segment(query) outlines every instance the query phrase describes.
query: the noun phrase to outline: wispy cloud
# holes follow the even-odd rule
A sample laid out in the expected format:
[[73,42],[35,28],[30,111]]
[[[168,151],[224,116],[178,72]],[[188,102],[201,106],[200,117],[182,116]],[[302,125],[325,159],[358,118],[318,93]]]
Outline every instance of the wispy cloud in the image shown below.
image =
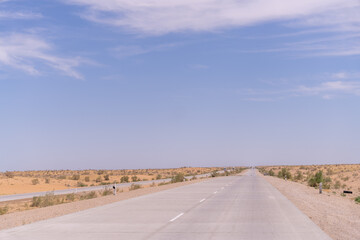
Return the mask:
[[0,11],[0,19],[4,20],[5,19],[35,19],[44,17],[39,13],[27,12],[16,12],[4,11]]
[[[15,11],[5,10],[4,7],[1,11],[0,9],[0,19],[3,20],[23,19],[32,19],[41,18],[43,17],[42,14],[33,12],[26,11],[28,12]],[[7,2],[10,2],[7,0],[0,0],[0,4]]]
[[183,45],[185,43],[168,43],[164,44],[160,44],[151,46],[129,45],[121,45],[114,48],[110,50],[117,56],[120,57],[126,57],[140,55],[147,54],[153,52],[160,52]]
[[[317,25],[321,24],[324,25],[328,24],[332,17],[326,14],[341,9],[350,9],[359,8],[360,4],[358,0],[322,0],[314,1],[308,0],[298,1],[276,0],[259,0],[247,1],[225,0],[201,0],[197,1],[187,0],[140,0],[136,1],[128,0],[62,0],[67,3],[83,6],[87,9],[82,16],[87,19],[95,22],[107,24],[125,28],[135,32],[153,35],[159,35],[173,32],[196,31],[214,31],[229,28],[247,26],[269,21],[286,20],[298,20],[298,24]],[[342,15],[338,15],[339,20],[335,24],[346,24],[351,23],[356,20],[355,11],[354,12],[354,17],[346,21],[341,19]],[[303,20],[315,15],[321,17],[320,19],[314,18],[310,23]]]
[[256,88],[240,89],[236,93],[243,97],[244,100],[251,101],[277,101],[290,98],[299,97],[307,97],[311,96],[315,97],[319,97],[327,100],[345,96],[360,96],[360,72],[344,72],[329,73],[314,77],[311,81],[306,81],[308,84],[296,85],[290,82],[285,85],[280,83],[277,85],[272,84],[263,89]]
[[360,82],[338,81],[327,81],[329,82],[324,82],[319,85],[313,86],[301,86],[297,88],[297,92],[307,95],[319,95],[324,97],[325,98],[329,98],[329,96],[332,96],[342,94],[353,95],[360,96]]
[[20,69],[30,74],[35,75],[41,74],[36,65],[46,65],[58,70],[64,74],[77,79],[82,79],[83,77],[75,68],[82,64],[87,62],[86,60],[79,57],[70,58],[60,57],[52,53],[53,47],[43,39],[37,36],[26,34],[13,33],[11,34],[4,34],[0,35],[0,65],[2,65]]

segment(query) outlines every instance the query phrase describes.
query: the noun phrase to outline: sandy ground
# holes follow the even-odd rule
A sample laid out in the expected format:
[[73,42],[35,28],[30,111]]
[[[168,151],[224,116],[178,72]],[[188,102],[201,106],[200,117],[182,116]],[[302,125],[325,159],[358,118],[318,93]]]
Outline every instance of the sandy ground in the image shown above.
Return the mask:
[[335,240],[360,240],[360,204],[356,204],[354,200],[342,197],[339,195],[334,195],[331,191],[319,194],[318,190],[299,183],[283,180],[275,177],[265,176],[263,177],[274,186],[300,209],[304,213],[310,218],[326,233]]
[[26,224],[72,213],[103,205],[127,199],[137,197],[143,195],[152,193],[177,187],[195,183],[206,180],[208,179],[199,179],[197,180],[177,183],[154,187],[144,188],[132,191],[125,192],[119,193],[115,196],[111,195],[111,196],[100,197],[88,200],[84,200],[76,202],[67,203],[48,207],[29,210],[21,212],[17,212],[3,215],[0,216],[0,230],[14,227]]

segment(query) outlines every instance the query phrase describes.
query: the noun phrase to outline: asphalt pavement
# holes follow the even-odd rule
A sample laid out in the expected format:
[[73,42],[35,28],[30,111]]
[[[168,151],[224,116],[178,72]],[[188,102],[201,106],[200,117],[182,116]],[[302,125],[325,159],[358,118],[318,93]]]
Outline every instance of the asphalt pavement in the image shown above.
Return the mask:
[[141,239],[162,239],[166,240],[177,239],[267,239],[292,240],[297,239],[316,240],[331,239],[324,232],[277,190],[263,178],[255,174],[255,170],[250,169],[244,176],[234,176],[214,178],[201,182],[122,201],[83,211],[6,230],[0,231],[0,240],[26,240],[30,239],[43,240],[88,240],[103,239],[107,240],[124,239],[136,240]]

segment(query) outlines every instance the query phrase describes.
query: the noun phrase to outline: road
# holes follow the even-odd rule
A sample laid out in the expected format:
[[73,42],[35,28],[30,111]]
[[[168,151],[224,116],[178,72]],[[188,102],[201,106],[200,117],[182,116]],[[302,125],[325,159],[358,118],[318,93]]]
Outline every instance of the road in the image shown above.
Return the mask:
[[88,240],[103,239],[107,240],[120,239],[154,239],[158,240],[181,239],[267,239],[292,239],[321,240],[330,238],[316,225],[277,190],[251,169],[243,176],[235,176],[215,178],[201,182],[151,194],[59,217],[11,229],[0,231],[0,240],[23,240],[27,239],[48,240],[62,240],[67,239]]
[[[16,200],[27,199],[32,198],[36,196],[43,196],[50,192],[54,194],[55,195],[61,195],[75,193],[94,191],[103,190],[107,188],[112,188],[114,184],[109,184],[111,185],[103,185],[86,187],[76,188],[72,188],[52,191],[36,192],[19,194],[7,195],[0,196],[0,202],[3,202]],[[171,180],[171,177],[166,179],[152,180],[148,181],[144,181],[125,183],[120,183],[115,185],[119,188],[128,187],[133,183],[141,185],[148,185],[153,183],[154,182],[157,184],[163,182],[167,182]],[[211,173],[207,173],[207,174],[196,175],[197,178],[205,177],[209,177]],[[187,179],[190,179],[194,176],[186,176]],[[225,171],[217,171],[221,173]]]

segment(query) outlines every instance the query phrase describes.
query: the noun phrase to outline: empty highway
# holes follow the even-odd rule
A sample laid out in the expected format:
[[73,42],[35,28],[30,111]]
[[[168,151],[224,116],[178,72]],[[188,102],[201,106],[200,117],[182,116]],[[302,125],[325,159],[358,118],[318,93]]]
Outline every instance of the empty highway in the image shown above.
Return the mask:
[[162,239],[166,240],[173,239],[277,239],[300,239],[313,240],[331,239],[325,233],[278,191],[261,177],[256,175],[254,170],[250,170],[243,176],[237,176],[214,178],[201,182],[122,201],[76,213],[6,230],[0,231],[0,240],[26,240],[30,239],[43,240],[60,240],[71,239],[84,240],[107,239],[111,240],[120,239]]

